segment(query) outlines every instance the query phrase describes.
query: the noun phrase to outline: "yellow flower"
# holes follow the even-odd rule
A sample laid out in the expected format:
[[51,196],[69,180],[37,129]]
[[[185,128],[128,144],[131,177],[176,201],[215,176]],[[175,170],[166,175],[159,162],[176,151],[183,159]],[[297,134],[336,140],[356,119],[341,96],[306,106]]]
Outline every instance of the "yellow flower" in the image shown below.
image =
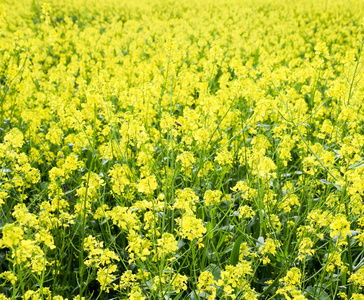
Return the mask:
[[333,238],[338,237],[340,246],[341,245],[346,244],[346,236],[348,235],[352,235],[350,231],[350,224],[347,220],[345,215],[337,215],[333,220],[330,225],[330,229],[332,230],[330,233],[330,237]]
[[18,279],[16,275],[10,271],[6,271],[0,274],[0,278],[2,278],[8,281],[13,285],[17,282]]
[[178,250],[177,242],[173,234],[167,233],[163,233],[162,237],[156,241],[158,246],[157,251],[158,256],[162,256],[168,254],[173,253]]
[[24,136],[22,132],[17,128],[13,128],[5,135],[4,139],[5,143],[11,147],[16,148],[21,148],[24,143]]
[[269,254],[275,255],[276,253],[276,245],[274,240],[270,238],[267,238],[264,243],[264,245],[260,246],[259,249],[262,253],[262,254],[266,254],[271,253]]
[[300,270],[298,268],[294,267],[287,271],[287,273],[285,277],[280,280],[281,281],[286,285],[292,286],[299,285],[301,278],[302,275]]
[[[208,271],[205,271],[200,274],[198,279],[198,283],[197,288],[198,286],[198,292],[201,293],[205,292],[205,290],[208,290],[208,292],[211,292],[210,287],[212,285],[215,283],[214,278],[212,273]],[[216,296],[216,292],[214,290],[215,294]]]
[[185,212],[189,214],[192,214],[196,209],[196,203],[197,203],[199,199],[198,197],[191,188],[186,188],[182,190],[177,190],[176,193],[175,204],[174,202],[173,208],[178,209]]
[[126,289],[133,286],[136,281],[137,277],[133,274],[131,270],[126,270],[120,277],[120,281],[119,285],[114,285],[114,289]]
[[110,217],[111,218],[114,225],[116,225],[122,229],[126,231],[131,230],[138,230],[140,227],[140,221],[137,216],[136,213],[127,207],[115,206],[114,208],[109,211],[105,212],[106,217]]
[[148,299],[144,296],[139,287],[133,287],[131,292],[129,293],[128,294],[129,300],[144,300]]
[[313,244],[314,244],[312,240],[311,239],[306,237],[301,240],[299,247],[299,254],[298,258],[302,261],[305,257],[307,255],[311,256],[314,254],[314,250],[312,248]]
[[5,202],[5,200],[9,197],[8,193],[4,191],[0,191],[0,209],[1,207]]
[[206,228],[203,225],[203,221],[197,218],[193,215],[185,215],[181,217],[183,218],[178,219],[177,222],[180,228],[178,232],[182,237],[192,241],[196,239],[199,245],[200,246],[204,246],[201,244],[203,236],[206,232]]
[[108,265],[110,266],[99,268],[97,271],[97,280],[100,284],[101,288],[101,290],[105,290],[108,294],[112,282],[116,279],[116,275],[112,274],[117,270],[117,266],[115,265]]
[[205,205],[207,206],[212,205],[216,205],[220,203],[222,195],[222,193],[220,190],[216,190],[212,191],[213,190],[207,190],[204,195]]
[[350,276],[349,281],[360,287],[364,287],[364,268],[362,265],[362,267]]
[[129,263],[135,262],[135,261],[139,259],[143,262],[146,261],[147,257],[151,254],[152,242],[145,237],[143,239],[139,234],[133,231],[130,231],[130,232],[127,238],[128,238],[128,245],[125,249],[129,252],[130,260],[129,258]]
[[222,150],[218,152],[216,156],[215,161],[218,163],[222,166],[227,166],[231,167],[233,163],[233,153],[225,150]]
[[224,287],[224,297],[230,297],[234,300],[236,297],[235,291],[244,292],[241,294],[248,293],[252,293],[249,283],[246,279],[248,275],[252,274],[251,262],[245,261],[244,260],[239,262],[236,266],[228,265],[225,268],[225,270],[221,271],[220,278],[216,285]]
[[239,219],[243,218],[244,217],[245,219],[249,219],[253,217],[254,217],[255,213],[253,209],[249,206],[246,205],[239,207]]
[[196,160],[194,157],[193,153],[189,151],[184,151],[184,152],[178,155],[176,159],[177,162],[180,161],[182,166],[181,171],[187,171],[187,175],[190,175],[192,170],[193,164],[194,164]]
[[156,179],[157,178],[153,175],[149,176],[147,178],[141,179],[138,185],[138,190],[140,193],[144,193],[148,195],[153,194],[153,192],[157,189],[158,185]]
[[13,223],[9,224],[9,222],[7,225],[6,223],[2,229],[3,238],[0,241],[0,248],[8,247],[11,248],[18,245],[23,238],[24,232],[21,227],[18,226]]
[[187,290],[187,282],[188,278],[186,275],[176,274],[177,275],[173,276],[172,285],[175,290],[176,288],[176,293],[180,293],[182,289],[183,291]]

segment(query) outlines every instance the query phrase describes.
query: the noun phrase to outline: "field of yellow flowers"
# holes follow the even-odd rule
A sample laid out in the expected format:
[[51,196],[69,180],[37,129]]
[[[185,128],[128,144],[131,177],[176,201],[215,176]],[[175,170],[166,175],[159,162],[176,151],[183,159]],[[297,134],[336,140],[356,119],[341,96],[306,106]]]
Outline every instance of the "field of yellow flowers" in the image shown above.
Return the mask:
[[364,77],[363,72],[364,0],[293,1],[243,0],[135,0],[51,0],[46,3],[36,0],[3,0],[0,6],[0,300],[27,300],[49,299],[212,300],[216,299],[273,300],[364,300]]

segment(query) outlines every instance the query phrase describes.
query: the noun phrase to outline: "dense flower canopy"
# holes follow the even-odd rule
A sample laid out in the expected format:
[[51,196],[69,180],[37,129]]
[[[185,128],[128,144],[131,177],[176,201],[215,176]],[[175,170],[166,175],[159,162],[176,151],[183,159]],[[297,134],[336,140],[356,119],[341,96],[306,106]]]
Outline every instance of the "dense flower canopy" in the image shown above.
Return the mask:
[[3,0],[0,8],[0,299],[210,299],[342,299],[363,300],[364,276],[364,80],[363,76],[364,1],[338,0],[322,1],[214,0],[192,1],[151,0],[129,1],[64,0],[58,1]]

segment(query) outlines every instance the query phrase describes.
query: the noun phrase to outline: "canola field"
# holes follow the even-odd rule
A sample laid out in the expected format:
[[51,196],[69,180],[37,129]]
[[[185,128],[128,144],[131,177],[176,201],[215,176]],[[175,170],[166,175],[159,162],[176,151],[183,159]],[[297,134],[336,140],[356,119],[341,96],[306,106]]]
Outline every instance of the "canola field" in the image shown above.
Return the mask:
[[67,0],[3,0],[0,4],[0,299],[50,299],[211,300],[218,299],[269,300],[364,300],[364,77],[363,72],[364,0],[293,1],[207,0],[196,1],[146,0],[125,1]]

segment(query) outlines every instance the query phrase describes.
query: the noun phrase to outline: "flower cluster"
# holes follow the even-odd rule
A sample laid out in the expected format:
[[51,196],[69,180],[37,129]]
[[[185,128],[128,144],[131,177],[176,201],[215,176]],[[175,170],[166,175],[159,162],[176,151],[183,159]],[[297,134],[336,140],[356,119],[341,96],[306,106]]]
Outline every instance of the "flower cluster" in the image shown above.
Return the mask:
[[364,274],[362,257],[364,240],[364,86],[363,57],[364,45],[363,0],[301,1],[240,0],[198,1],[143,0],[137,1],[113,0],[104,1],[58,0],[39,1],[27,0],[2,0],[0,9],[0,299],[209,299],[362,299]]

